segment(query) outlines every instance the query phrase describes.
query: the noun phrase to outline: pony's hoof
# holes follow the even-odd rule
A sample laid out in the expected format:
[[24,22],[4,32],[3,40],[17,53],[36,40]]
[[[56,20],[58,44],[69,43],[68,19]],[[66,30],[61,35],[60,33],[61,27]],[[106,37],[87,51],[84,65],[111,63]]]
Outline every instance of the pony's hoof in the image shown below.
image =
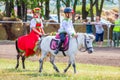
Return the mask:
[[64,70],[64,73],[68,72],[66,71],[68,70]]
[[40,74],[42,71],[43,70],[39,70]]
[[17,67],[14,68],[17,69]]
[[17,69],[19,67],[17,66],[14,68]]
[[61,71],[57,70],[57,74],[58,73]]

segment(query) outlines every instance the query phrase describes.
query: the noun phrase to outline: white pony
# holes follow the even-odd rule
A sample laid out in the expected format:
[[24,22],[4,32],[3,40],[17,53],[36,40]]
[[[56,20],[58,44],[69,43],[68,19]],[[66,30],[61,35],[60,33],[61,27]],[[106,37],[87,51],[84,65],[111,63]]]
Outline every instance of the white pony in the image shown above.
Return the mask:
[[[75,57],[75,53],[78,53],[76,52],[84,47],[87,52],[88,50],[88,53],[92,53],[93,52],[93,48],[92,43],[95,38],[94,35],[90,34],[82,33],[77,33],[78,37],[77,38],[71,37],[70,38],[69,43],[69,47],[67,51],[65,51],[65,53],[68,57],[69,55],[69,58],[68,65],[64,71],[65,73],[71,65],[71,63],[74,69],[74,73],[76,73]],[[59,70],[55,64],[54,61],[56,55],[54,53],[55,50],[52,50],[50,47],[50,43],[53,38],[55,38],[55,36],[46,36],[48,37],[44,37],[41,42],[40,46],[41,52],[41,56],[39,61],[40,65],[39,73],[40,72],[42,72],[43,64],[43,60],[49,52],[51,54],[50,59],[51,64],[52,64],[54,69],[58,72],[59,72]],[[62,53],[60,52],[60,50],[58,54]]]

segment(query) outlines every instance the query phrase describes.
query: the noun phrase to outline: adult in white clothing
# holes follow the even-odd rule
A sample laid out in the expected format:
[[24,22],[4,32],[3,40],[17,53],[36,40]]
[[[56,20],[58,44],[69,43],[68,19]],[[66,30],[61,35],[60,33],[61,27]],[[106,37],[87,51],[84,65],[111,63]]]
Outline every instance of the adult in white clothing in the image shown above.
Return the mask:
[[95,39],[98,47],[102,47],[103,43],[104,31],[103,26],[103,22],[100,21],[100,17],[98,15],[96,18],[95,26],[96,30],[96,34],[94,35],[96,35],[96,39]]

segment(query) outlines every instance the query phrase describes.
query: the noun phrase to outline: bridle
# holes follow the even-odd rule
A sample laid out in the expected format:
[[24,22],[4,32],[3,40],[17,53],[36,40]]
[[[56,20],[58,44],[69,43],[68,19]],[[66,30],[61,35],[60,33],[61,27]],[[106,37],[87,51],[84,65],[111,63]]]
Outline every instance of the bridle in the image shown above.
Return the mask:
[[83,49],[83,47],[79,48],[78,44],[79,46],[78,39],[76,37],[77,46],[79,51],[84,52],[90,49],[91,48],[93,47],[88,47],[87,44],[87,40],[88,40],[84,34],[85,39],[84,37],[84,40],[85,50],[81,50]]

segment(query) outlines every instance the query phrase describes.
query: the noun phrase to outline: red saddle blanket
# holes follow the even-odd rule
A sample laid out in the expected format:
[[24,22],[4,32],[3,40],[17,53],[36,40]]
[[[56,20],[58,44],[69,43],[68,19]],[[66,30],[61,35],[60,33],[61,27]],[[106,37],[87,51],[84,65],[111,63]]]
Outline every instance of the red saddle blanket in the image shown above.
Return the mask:
[[[50,44],[50,48],[53,50],[56,50],[60,41],[60,37],[59,34],[56,34],[56,35],[55,39],[52,39]],[[69,36],[67,34],[65,40],[60,49],[60,51],[64,51],[68,50],[69,46]]]

